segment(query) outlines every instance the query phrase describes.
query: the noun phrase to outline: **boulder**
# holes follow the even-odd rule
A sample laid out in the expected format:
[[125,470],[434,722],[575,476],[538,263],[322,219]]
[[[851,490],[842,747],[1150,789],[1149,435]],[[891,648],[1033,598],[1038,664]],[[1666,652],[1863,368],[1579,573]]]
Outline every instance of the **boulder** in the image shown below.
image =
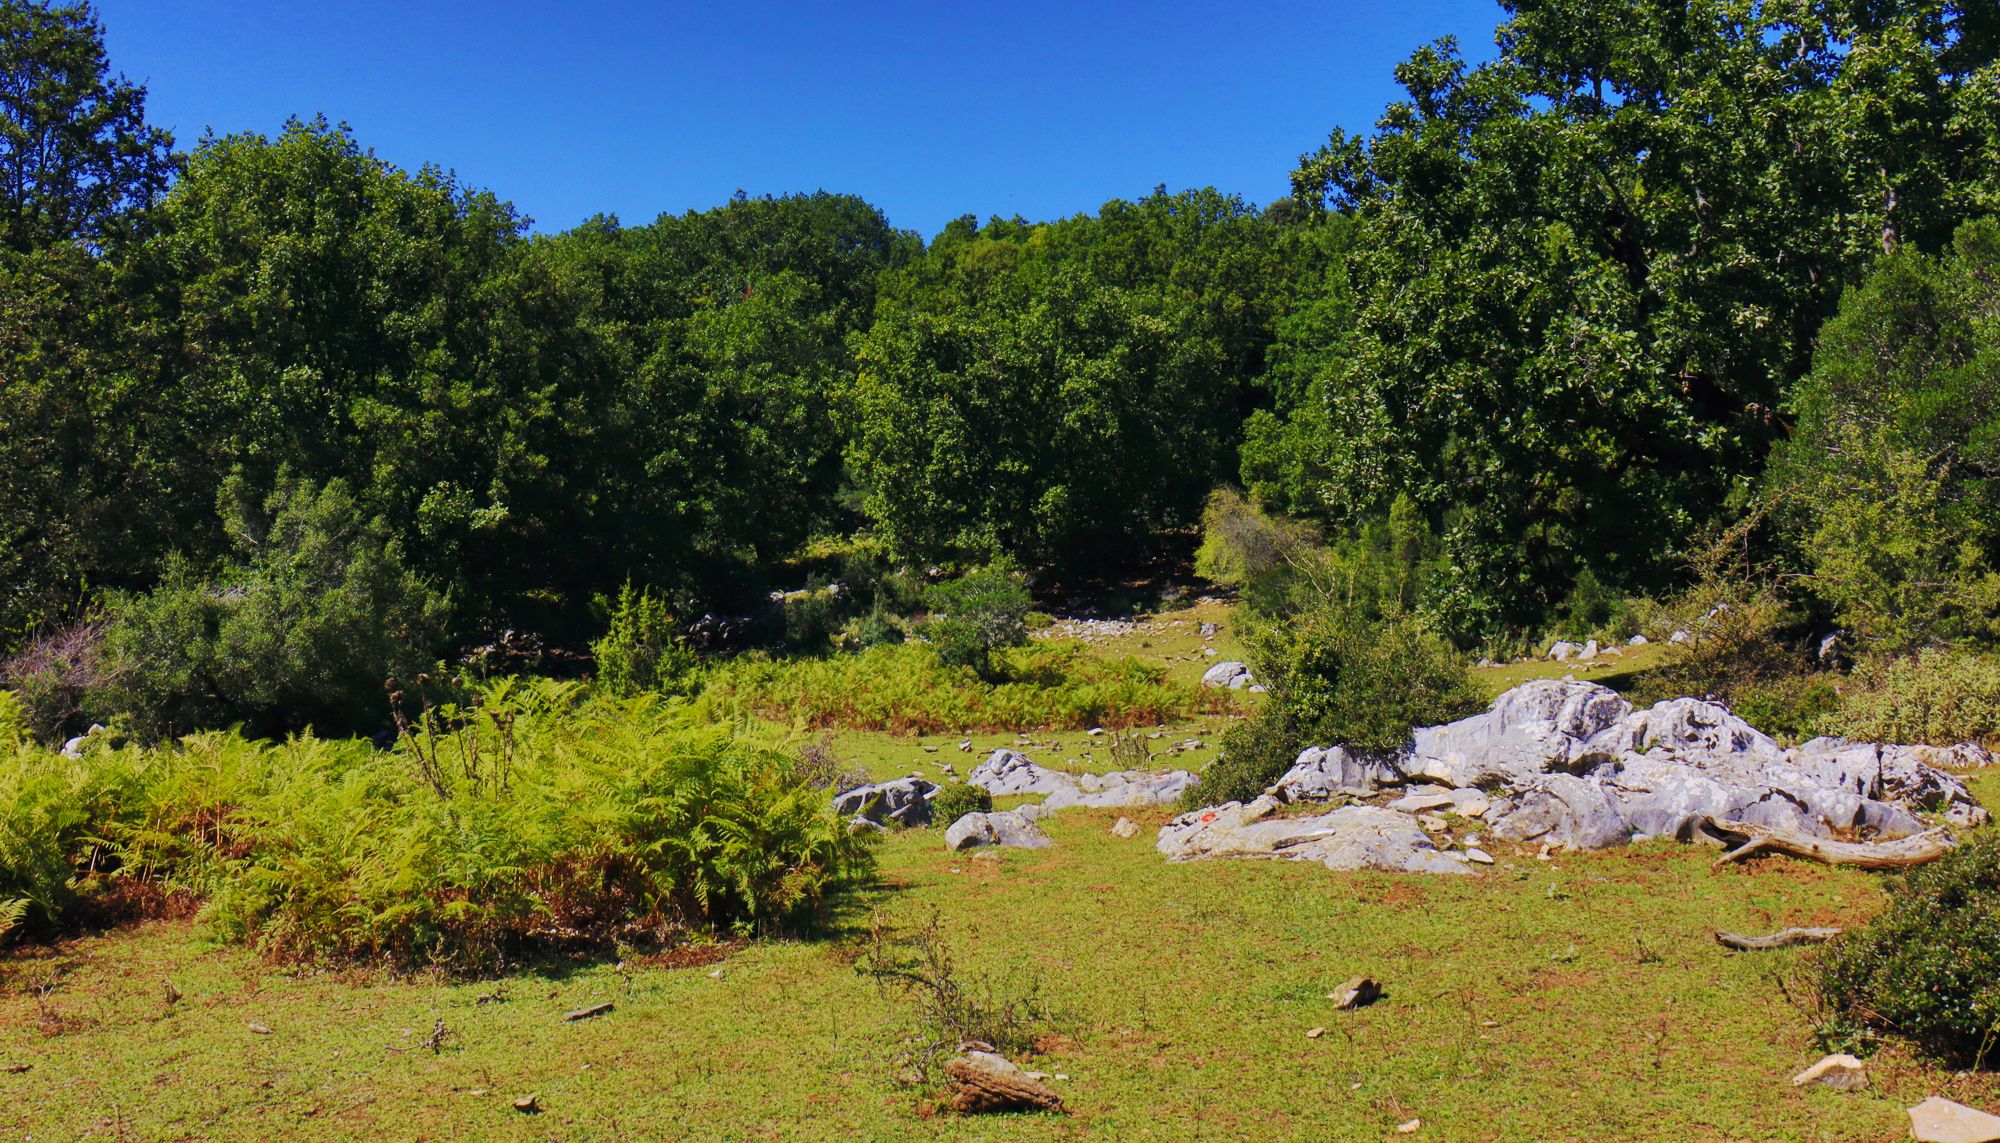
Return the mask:
[[1129,818],[1120,816],[1110,829],[1111,834],[1122,839],[1129,839],[1135,837],[1139,832],[1139,826]]
[[1123,771],[1097,775],[1079,775],[1072,786],[1052,792],[1043,803],[1044,809],[1053,810],[1077,806],[1104,808],[1122,808],[1173,805],[1196,780],[1196,775],[1186,770],[1167,772]]
[[1631,705],[1608,687],[1568,680],[1532,680],[1501,695],[1486,712],[1442,726],[1415,730],[1411,757],[1400,766],[1407,773],[1433,778],[1458,788],[1526,780],[1546,771],[1570,768],[1583,751],[1584,744],[1631,712]]
[[1300,753],[1294,764],[1266,793],[1288,803],[1327,801],[1341,795],[1364,795],[1373,793],[1381,787],[1398,784],[1404,780],[1403,772],[1393,763],[1356,755],[1342,746],[1310,748]]
[[1228,689],[1242,689],[1252,684],[1254,680],[1248,665],[1240,661],[1226,660],[1212,665],[1202,676],[1201,685],[1205,687]]
[[853,788],[835,796],[834,810],[842,816],[861,819],[880,825],[921,826],[930,823],[930,800],[939,788],[921,777],[912,776],[896,780]]
[[1627,645],[1631,647],[1640,647],[1648,645],[1650,641],[1644,634],[1636,634],[1628,640]]
[[967,782],[997,796],[1022,795],[1050,795],[1059,791],[1076,789],[1076,779],[1068,774],[1039,766],[1024,755],[1010,749],[1001,748],[995,750],[967,776]]
[[1441,852],[1411,816],[1371,806],[1342,806],[1322,815],[1303,817],[1274,817],[1279,804],[1275,798],[1261,797],[1247,805],[1233,802],[1181,815],[1162,828],[1155,847],[1171,861],[1224,857],[1245,857],[1315,861],[1334,871],[1370,869],[1398,872],[1470,873],[1469,865],[1460,857]]
[[1909,1109],[1913,1139],[1921,1143],[1995,1143],[2000,1140],[2000,1118],[1961,1104],[1937,1097],[1932,1097]]
[[1584,644],[1579,657],[1586,660],[1594,659],[1598,657],[1602,649],[1597,639],[1590,639]]
[[1556,661],[1567,661],[1583,657],[1584,645],[1569,641],[1557,641],[1551,645],[1547,655],[1549,659]]
[[1045,848],[1052,844],[1051,839],[1033,822],[1016,812],[1003,811],[999,812],[977,812],[964,815],[947,829],[945,839],[947,846],[955,852],[982,846],[999,846],[1021,848]]

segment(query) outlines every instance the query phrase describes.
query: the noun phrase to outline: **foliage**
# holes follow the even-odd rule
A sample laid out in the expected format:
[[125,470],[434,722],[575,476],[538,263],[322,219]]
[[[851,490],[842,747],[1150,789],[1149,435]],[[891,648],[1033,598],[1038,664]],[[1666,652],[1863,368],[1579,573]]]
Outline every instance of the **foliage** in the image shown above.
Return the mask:
[[342,481],[316,487],[303,479],[287,479],[259,506],[237,501],[245,486],[231,482],[223,506],[234,515],[227,525],[240,561],[207,578],[184,561],[172,561],[161,584],[149,593],[114,597],[102,652],[115,666],[108,682],[85,702],[94,712],[117,718],[129,729],[155,739],[240,722],[263,734],[311,726],[340,731],[379,725],[384,680],[410,677],[435,659],[445,602],[406,565],[400,548],[381,520],[368,518]]
[[82,728],[80,722],[87,697],[113,683],[115,667],[103,652],[104,622],[85,621],[39,635],[0,665],[0,682],[11,688],[27,733],[44,742],[57,741]]
[[623,586],[610,612],[607,634],[591,644],[597,684],[612,696],[629,697],[643,693],[679,693],[688,689],[696,664],[664,602],[644,589],[635,589],[630,582]]
[[1028,642],[1027,615],[1032,606],[1031,594],[1011,563],[1003,561],[930,586],[924,597],[932,612],[922,625],[922,632],[935,649],[939,659],[949,666],[970,666],[983,677],[991,677],[994,653],[1006,648],[1022,646]]
[[931,809],[934,820],[946,824],[955,822],[966,814],[990,812],[993,807],[991,794],[983,788],[961,781],[956,781],[943,784],[932,798]]
[[55,3],[44,1],[0,5],[0,74],[8,77],[5,100],[0,102],[0,243],[17,252],[73,241],[96,245],[115,240],[126,229],[135,211],[150,204],[164,189],[174,169],[170,135],[144,122],[146,87],[109,74],[103,31],[86,3]]
[[1928,649],[1914,656],[1865,658],[1848,683],[1838,713],[1826,722],[1829,732],[1867,741],[1948,745],[1964,742],[2000,743],[2000,658],[1988,653]]
[[2000,172],[1990,111],[2000,50],[1986,5],[1940,0],[1889,6],[1643,2],[1612,7],[1561,0],[1508,4],[1496,59],[1471,67],[1448,38],[1416,52],[1396,73],[1406,92],[1367,138],[1337,133],[1292,176],[1299,196],[1353,217],[1341,294],[1353,294],[1353,324],[1286,413],[1284,430],[1259,425],[1260,455],[1311,459],[1311,465],[1264,463],[1245,473],[1253,485],[1282,484],[1283,503],[1343,527],[1379,513],[1404,492],[1442,527],[1452,609],[1475,636],[1540,626],[1583,567],[1617,592],[1663,587],[1678,569],[1677,548],[1739,505],[1783,422],[1777,415],[1842,291],[1887,249],[1939,250],[1961,219],[1993,208]]
[[1787,534],[1809,574],[1805,585],[1861,645],[1887,654],[1907,653],[1927,646],[2000,641],[2000,533],[1993,522],[2000,517],[2000,372],[2000,219],[1963,226],[1946,255],[1936,259],[1906,248],[1882,259],[1821,333],[1814,369],[1792,400],[1800,421],[1794,437],[1775,456],[1768,482]]
[[1269,699],[1251,720],[1231,729],[1224,739],[1223,756],[1186,795],[1189,805],[1254,798],[1291,766],[1300,750],[1310,746],[1344,746],[1360,753],[1392,752],[1407,744],[1412,727],[1440,724],[1473,713],[1485,705],[1460,655],[1417,618],[1405,615],[1374,622],[1336,605],[1323,605],[1251,633],[1252,661],[1260,681],[1269,688]]
[[1904,874],[1887,910],[1864,927],[1846,931],[1828,946],[1814,967],[1812,982],[1830,1017],[1824,1034],[1849,1041],[1872,1030],[1907,1039],[1926,1051],[1977,1068],[2000,1052],[2000,946],[1991,937],[2000,927],[2000,829],[1989,827],[1970,833],[1942,858]]
[[26,715],[18,696],[12,691],[0,690],[0,750],[10,750],[20,744],[27,737],[28,731]]
[[171,747],[92,750],[74,762],[23,749],[0,759],[0,897],[27,897],[43,923],[62,919],[80,891],[109,892],[115,883],[177,886],[208,898],[204,916],[215,932],[282,960],[356,959],[477,967],[534,946],[607,946],[616,940],[659,940],[683,931],[779,926],[809,915],[828,891],[866,865],[866,850],[834,818],[825,794],[787,760],[653,698],[578,702],[576,684],[505,682],[481,691],[470,706],[432,709],[388,751],[304,736],[273,745],[210,732]]
[[751,654],[713,668],[703,697],[722,706],[816,728],[871,729],[903,734],[927,734],[961,730],[1146,726],[1228,708],[1227,698],[1167,681],[1161,668],[1131,660],[1106,660],[1090,656],[1074,645],[1039,642],[995,655],[995,683],[983,679],[971,668],[944,664],[930,647],[915,643],[878,646],[854,655],[822,659],[772,659]]

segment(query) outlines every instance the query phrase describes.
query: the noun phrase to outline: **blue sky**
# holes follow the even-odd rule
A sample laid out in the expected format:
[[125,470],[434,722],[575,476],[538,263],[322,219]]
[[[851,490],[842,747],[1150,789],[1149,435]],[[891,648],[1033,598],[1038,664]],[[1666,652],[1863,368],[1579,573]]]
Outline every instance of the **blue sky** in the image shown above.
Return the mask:
[[562,230],[599,211],[631,223],[720,203],[740,187],[753,195],[822,189],[858,193],[927,238],[959,214],[1061,217],[1152,189],[1214,185],[1261,203],[1282,195],[1298,154],[1316,148],[1334,126],[1365,131],[1396,91],[1390,71],[1420,43],[1452,33],[1475,59],[1489,57],[1500,9],[1488,0],[1183,3],[1022,3],[1007,7],[950,3],[524,3],[507,0],[98,0],[114,69],[150,86],[150,117],[191,147],[204,130],[275,132],[289,114],[347,120],[363,143],[403,167],[433,162],[514,202],[544,230]]

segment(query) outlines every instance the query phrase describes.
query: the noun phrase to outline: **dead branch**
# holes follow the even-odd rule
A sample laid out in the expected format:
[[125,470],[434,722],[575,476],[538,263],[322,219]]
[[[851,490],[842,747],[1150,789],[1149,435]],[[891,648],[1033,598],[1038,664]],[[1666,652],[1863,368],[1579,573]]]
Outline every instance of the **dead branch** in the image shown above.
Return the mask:
[[1825,863],[1874,870],[1898,870],[1924,864],[1943,856],[1954,845],[1949,834],[1939,829],[1895,840],[1875,842],[1845,842],[1815,837],[1787,829],[1742,822],[1727,822],[1710,817],[1703,820],[1698,830],[1733,846],[1713,864],[1719,866],[1765,852],[1780,853]]
[[1822,943],[1831,939],[1842,931],[1838,927],[1820,928],[1789,927],[1767,936],[1747,936],[1717,930],[1714,935],[1717,942],[1725,947],[1739,951],[1766,951],[1798,945]]

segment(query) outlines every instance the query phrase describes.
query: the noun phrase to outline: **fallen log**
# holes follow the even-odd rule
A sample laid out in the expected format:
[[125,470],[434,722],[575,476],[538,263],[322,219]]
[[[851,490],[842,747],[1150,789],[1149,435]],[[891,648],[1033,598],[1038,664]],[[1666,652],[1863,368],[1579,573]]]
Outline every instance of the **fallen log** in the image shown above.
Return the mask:
[[1766,852],[1780,853],[1830,864],[1873,870],[1904,869],[1934,861],[1948,852],[1954,843],[1944,830],[1934,830],[1904,838],[1877,842],[1846,842],[1816,837],[1786,829],[1750,823],[1723,821],[1711,817],[1704,819],[1699,831],[1732,847],[1713,863],[1718,866]]
[[565,1012],[562,1018],[564,1022],[573,1022],[592,1018],[609,1012],[614,1009],[614,1003],[606,1001]]
[[1717,930],[1714,935],[1719,944],[1737,951],[1766,951],[1798,945],[1822,943],[1838,935],[1842,930],[1836,927],[1820,928],[1789,927],[1767,936],[1747,936]]

